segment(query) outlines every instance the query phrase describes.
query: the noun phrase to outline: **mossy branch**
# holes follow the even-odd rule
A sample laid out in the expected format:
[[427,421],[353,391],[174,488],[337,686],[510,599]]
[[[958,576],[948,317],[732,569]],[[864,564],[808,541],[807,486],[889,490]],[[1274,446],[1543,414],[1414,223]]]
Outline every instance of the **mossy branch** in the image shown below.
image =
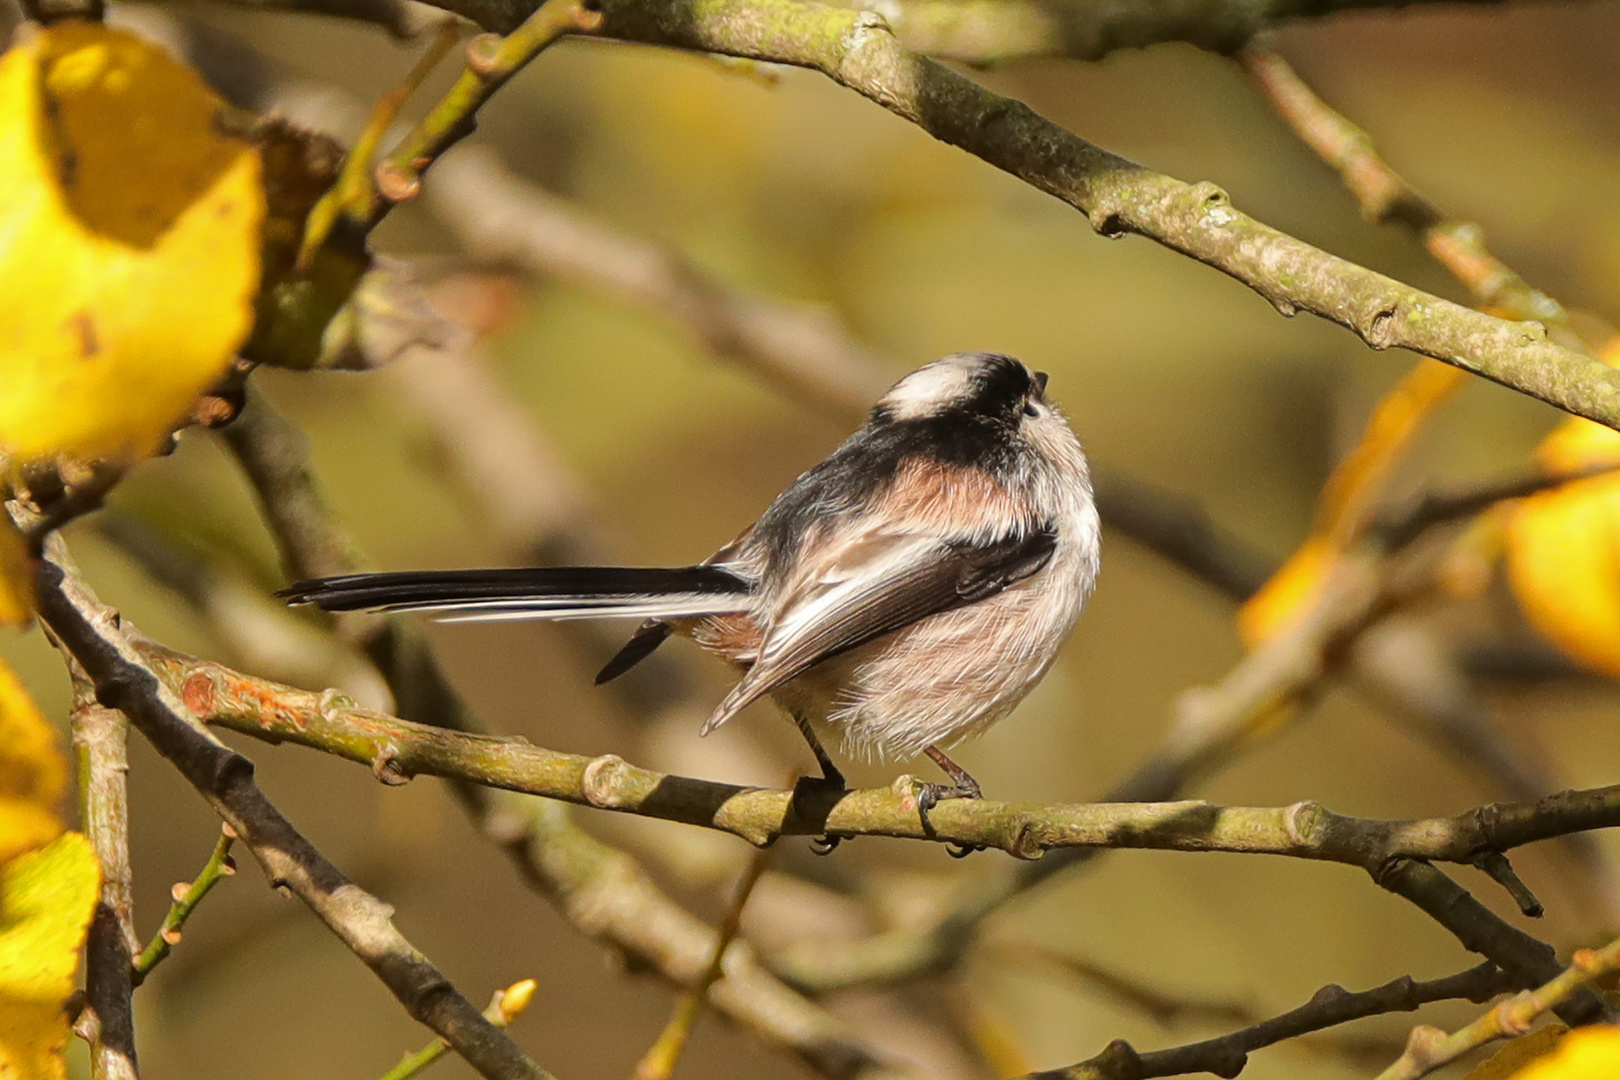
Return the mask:
[[[881,16],[790,0],[602,0],[600,36],[815,69],[923,129],[1075,207],[1102,236],[1141,235],[1221,271],[1256,291],[1284,315],[1309,312],[1349,329],[1373,349],[1401,348],[1443,361],[1583,417],[1620,430],[1620,372],[1549,340],[1542,324],[1500,319],[1434,296],[1300,241],[1238,211],[1223,190],[1209,182],[1190,184],[1150,170],[1092,144],[1035,113],[1024,103],[1001,96],[902,45]],[[529,10],[524,4],[489,0],[440,0],[438,5],[495,28],[516,24]]]

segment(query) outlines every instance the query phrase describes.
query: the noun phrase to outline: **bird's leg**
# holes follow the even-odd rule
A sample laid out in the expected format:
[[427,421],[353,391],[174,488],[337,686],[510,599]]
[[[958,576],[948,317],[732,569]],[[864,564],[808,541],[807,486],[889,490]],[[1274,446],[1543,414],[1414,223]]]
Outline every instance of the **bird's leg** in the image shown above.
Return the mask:
[[[977,781],[965,770],[935,746],[928,746],[924,751],[952,780],[951,786],[929,783],[922,784],[918,796],[918,808],[924,830],[931,833],[933,829],[927,814],[938,802],[948,799],[982,799],[982,790]],[[955,858],[962,858],[984,848],[977,845],[959,845],[953,844],[948,847],[948,853]]]
[[823,773],[822,781],[826,786],[842,790],[848,788],[844,777],[820,742],[807,718],[794,711],[793,719],[807,742]]
[[[800,784],[813,783],[818,787],[838,791],[847,790],[847,784],[844,777],[822,745],[806,717],[794,710],[791,715],[808,744],[822,771],[822,776],[819,781],[801,780]],[[837,848],[844,838],[828,834],[811,840],[811,850],[818,855],[827,855]]]

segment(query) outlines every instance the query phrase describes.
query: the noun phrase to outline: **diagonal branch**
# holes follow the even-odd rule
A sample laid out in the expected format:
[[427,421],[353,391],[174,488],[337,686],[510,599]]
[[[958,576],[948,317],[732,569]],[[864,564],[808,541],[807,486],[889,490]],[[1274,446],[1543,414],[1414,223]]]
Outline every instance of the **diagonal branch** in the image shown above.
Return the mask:
[[1203,1072],[1233,1078],[1243,1070],[1250,1052],[1279,1042],[1363,1018],[1395,1012],[1410,1012],[1432,1002],[1459,999],[1481,1004],[1515,985],[1499,968],[1489,962],[1441,979],[1418,982],[1406,976],[1366,991],[1351,993],[1336,985],[1323,986],[1305,1005],[1265,1021],[1222,1036],[1163,1050],[1141,1053],[1122,1040],[1116,1040],[1093,1058],[1064,1068],[1033,1073],[1024,1080],[1139,1080]]
[[1322,100],[1279,54],[1264,48],[1250,46],[1237,57],[1280,116],[1309,147],[1338,174],[1360,206],[1364,218],[1377,224],[1400,223],[1417,235],[1434,258],[1468,288],[1479,302],[1516,320],[1536,320],[1562,328],[1568,318],[1558,301],[1534,288],[1487,249],[1479,226],[1451,218],[1382,160],[1368,134]]
[[[1141,48],[1162,42],[1183,41],[1217,52],[1233,51],[1270,26],[1292,20],[1327,17],[1351,10],[1394,10],[1418,5],[1422,0],[1157,0],[1151,3],[1108,4],[1071,0],[860,0],[854,5],[883,13],[907,46],[921,53],[979,64],[1040,57],[1099,60],[1120,49]],[[1475,0],[1492,5],[1497,0]]]
[[682,253],[616,229],[558,197],[510,173],[490,148],[470,146],[436,165],[426,194],[430,204],[470,250],[481,257],[512,263],[531,274],[557,276],[660,310],[687,328],[712,355],[742,367],[797,402],[841,421],[860,417],[887,386],[894,364],[875,353],[825,310],[735,288],[707,272]]
[[1412,1029],[1403,1055],[1379,1075],[1378,1080],[1415,1080],[1472,1050],[1500,1038],[1511,1038],[1525,1033],[1542,1016],[1581,993],[1603,976],[1620,969],[1620,941],[1614,941],[1600,950],[1578,950],[1569,965],[1534,990],[1524,991],[1498,1004],[1470,1024],[1449,1035],[1433,1027],[1421,1026]]
[[390,907],[349,881],[309,843],[265,797],[254,782],[252,762],[216,741],[188,712],[183,702],[145,667],[116,615],[53,561],[41,560],[37,575],[39,615],[94,684],[99,702],[124,713],[248,844],[273,884],[298,896],[380,978],[413,1016],[447,1041],[482,1074],[495,1080],[546,1080],[547,1074],[484,1017],[392,924]]
[[[1416,289],[1304,243],[1239,212],[1220,188],[1208,182],[1189,184],[1135,165],[1042,118],[1021,102],[1000,96],[901,45],[880,16],[789,0],[603,0],[603,36],[815,69],[914,124],[1080,210],[1103,236],[1141,235],[1214,267],[1252,288],[1287,316],[1303,310],[1338,323],[1375,349],[1402,348],[1447,362],[1588,419],[1620,429],[1620,372],[1548,340],[1544,326],[1494,318]],[[440,0],[438,5],[496,28],[527,15],[527,0]]]

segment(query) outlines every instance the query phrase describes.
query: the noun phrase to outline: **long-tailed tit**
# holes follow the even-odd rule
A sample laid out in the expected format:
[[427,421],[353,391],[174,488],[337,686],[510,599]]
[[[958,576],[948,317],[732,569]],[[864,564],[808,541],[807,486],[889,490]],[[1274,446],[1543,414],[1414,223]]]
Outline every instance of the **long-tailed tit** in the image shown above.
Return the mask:
[[875,406],[865,426],[781,493],[757,521],[703,564],[679,568],[558,567],[359,574],[298,583],[281,595],[328,610],[426,611],[448,621],[632,616],[647,620],[596,678],[601,684],[623,673],[677,633],[734,664],[742,677],[701,728],[704,735],[768,694],[795,720],[830,783],[844,781],[819,738],[836,731],[847,751],[870,758],[927,754],[950,776],[951,785],[924,784],[919,800],[923,815],[941,798],[978,798],[980,785],[940,749],[985,729],[1009,712],[1045,674],[1081,611],[1098,573],[1099,526],[1085,457],[1078,439],[1045,395],[1047,377],[1004,355],[963,352],[932,363],[901,379]]

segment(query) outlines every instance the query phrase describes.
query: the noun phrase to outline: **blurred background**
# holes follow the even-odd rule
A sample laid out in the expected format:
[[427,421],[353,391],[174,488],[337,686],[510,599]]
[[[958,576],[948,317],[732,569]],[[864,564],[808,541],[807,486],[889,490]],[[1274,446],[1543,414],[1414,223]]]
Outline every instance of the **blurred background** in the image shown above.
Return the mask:
[[[1101,468],[1196,500],[1220,526],[1274,561],[1305,536],[1325,474],[1412,357],[1368,351],[1348,333],[1311,317],[1285,319],[1241,284],[1141,239],[1100,240],[1077,213],[809,72],[744,67],[618,43],[564,41],[494,99],[474,140],[521,176],[621,232],[669,247],[731,287],[822,306],[886,366],[877,384],[950,351],[1001,350],[1051,373],[1051,389]],[[1231,1027],[1160,1023],[1044,954],[1049,950],[1129,975],[1165,993],[1277,1013],[1333,981],[1358,990],[1406,974],[1435,978],[1475,962],[1438,925],[1349,867],[1253,857],[1122,852],[1057,878],[998,913],[958,972],[902,990],[835,996],[829,1006],[875,1043],[939,1076],[975,1077],[1078,1061],[1120,1036],[1147,1050]],[[677,319],[568,276],[523,276],[479,261],[426,200],[393,214],[374,246],[412,265],[445,311],[477,332],[476,353],[543,445],[565,510],[616,560],[663,565],[703,559],[854,428],[711,356]],[[1355,16],[1285,29],[1275,43],[1327,100],[1371,133],[1388,161],[1452,214],[1481,224],[1495,253],[1572,310],[1590,341],[1620,316],[1620,8],[1552,3]],[[540,993],[513,1033],[538,1060],[567,1080],[624,1077],[666,1020],[674,994],[584,938],[475,833],[434,779],[385,788],[354,765],[229,737],[253,759],[266,792],[338,866],[397,906],[399,926],[473,999],[532,975]],[[243,855],[243,872],[202,905],[175,954],[137,997],[142,1064],[152,1077],[377,1076],[426,1035],[301,905],[275,896]],[[1013,63],[973,75],[1100,145],[1183,180],[1213,180],[1259,220],[1425,289],[1467,300],[1404,231],[1366,225],[1337,178],[1283,127],[1235,63],[1187,46],[1165,45],[1090,62]],[[1183,690],[1216,681],[1242,654],[1229,601],[1120,535],[1108,535],[1100,588],[1052,675],[1013,716],[957,755],[995,797],[1053,802],[1095,799],[1153,751]],[[308,431],[322,483],[378,568],[499,565],[529,558],[492,519],[490,491],[468,493],[409,360],[374,373],[255,374],[254,386]],[[807,762],[795,733],[765,705],[700,743],[698,710],[652,718],[590,684],[600,648],[550,626],[433,626],[428,630],[450,675],[490,727],[551,747],[727,781],[776,785]],[[1313,798],[1344,814],[1397,817],[1455,813],[1503,792],[1366,700],[1334,689],[1310,718],[1231,764],[1193,793],[1219,802],[1268,805]],[[952,862],[938,846],[860,839],[817,866],[799,839],[785,843],[749,914],[760,944],[851,937],[904,921],[960,880],[1005,870],[997,852]],[[172,456],[145,464],[112,500],[116,514],[169,531],[191,555],[266,591],[283,577],[242,478],[214,436],[192,430]],[[312,17],[187,6],[170,14],[260,50],[274,79],[344,92],[367,104],[399,81],[420,49],[368,26]],[[1435,421],[1393,485],[1397,495],[1519,470],[1559,414],[1500,388],[1475,381]],[[1561,787],[1612,782],[1620,738],[1611,690],[1594,680],[1490,688],[1496,717]],[[205,859],[218,825],[201,801],[136,739],[131,742],[137,918],[146,931]],[[712,921],[750,854],[741,840],[582,810],[576,822],[635,853],[673,895]],[[236,662],[241,650],[148,575],[92,521],[68,534],[92,584],[149,635],[181,649]],[[1246,1077],[1368,1076],[1394,1056],[1411,1018],[1397,1014],[1350,1029],[1372,1048],[1314,1043],[1257,1053]],[[1532,931],[1568,950],[1614,928],[1566,859],[1544,845],[1515,857],[1550,912]],[[802,1077],[804,1066],[712,1015],[702,1020],[680,1075]],[[2,643],[45,707],[65,717],[68,687],[59,662],[38,634]],[[679,669],[700,705],[723,693],[726,672],[677,641]],[[921,764],[855,765],[856,781],[877,785]],[[1488,880],[1459,869],[1464,885],[1516,921]],[[1489,622],[1475,614],[1435,616],[1471,636]],[[1476,1010],[1441,1006],[1424,1018],[1453,1025]],[[430,102],[454,69],[447,63],[414,101]],[[356,692],[387,702],[352,664]],[[473,1075],[454,1059],[439,1074]]]

